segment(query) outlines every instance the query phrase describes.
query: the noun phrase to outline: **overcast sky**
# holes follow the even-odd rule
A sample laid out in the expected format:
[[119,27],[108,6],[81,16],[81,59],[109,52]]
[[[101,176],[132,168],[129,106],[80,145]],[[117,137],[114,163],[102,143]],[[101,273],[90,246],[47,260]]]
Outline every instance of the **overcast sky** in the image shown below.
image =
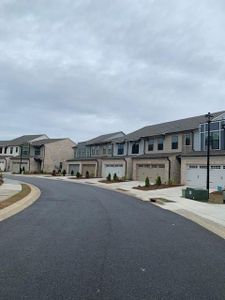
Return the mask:
[[69,137],[77,142],[102,134],[121,130],[127,133],[147,125],[225,109],[225,0],[74,0],[0,0],[0,140],[8,139],[25,134],[45,133],[52,137]]

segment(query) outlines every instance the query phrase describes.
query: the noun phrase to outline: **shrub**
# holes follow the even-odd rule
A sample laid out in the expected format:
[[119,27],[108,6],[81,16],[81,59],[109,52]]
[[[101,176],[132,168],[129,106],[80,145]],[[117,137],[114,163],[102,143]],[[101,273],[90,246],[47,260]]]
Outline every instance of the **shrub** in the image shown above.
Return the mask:
[[62,173],[64,177],[66,174],[66,170],[64,169]]
[[106,176],[107,181],[111,181],[111,174],[109,173],[107,177]]
[[59,169],[58,172],[59,176],[61,173],[61,169]]
[[90,171],[86,171],[85,178],[89,178],[90,177],[89,172]]
[[71,176],[74,176],[74,170],[71,170]]
[[160,186],[162,184],[161,179],[161,177],[159,176],[157,176],[156,181],[156,185]]
[[146,177],[145,180],[145,187],[149,187],[150,185],[149,177]]
[[80,172],[77,172],[76,175],[77,178],[80,178],[81,176]]
[[56,176],[56,170],[53,170],[52,172],[52,176]]
[[116,173],[114,173],[113,177],[113,181],[118,181],[119,178],[118,177]]

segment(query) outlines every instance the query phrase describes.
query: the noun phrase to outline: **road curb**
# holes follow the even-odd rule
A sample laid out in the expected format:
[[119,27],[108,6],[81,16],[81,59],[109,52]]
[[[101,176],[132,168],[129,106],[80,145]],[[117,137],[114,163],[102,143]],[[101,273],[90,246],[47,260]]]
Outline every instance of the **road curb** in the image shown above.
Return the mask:
[[[24,184],[26,184],[31,188],[31,192],[25,197],[17,202],[1,210],[0,211],[0,222],[22,211],[26,208],[33,204],[36,200],[40,197],[41,193],[40,189],[35,186],[24,182]],[[23,183],[22,181],[21,183]]]

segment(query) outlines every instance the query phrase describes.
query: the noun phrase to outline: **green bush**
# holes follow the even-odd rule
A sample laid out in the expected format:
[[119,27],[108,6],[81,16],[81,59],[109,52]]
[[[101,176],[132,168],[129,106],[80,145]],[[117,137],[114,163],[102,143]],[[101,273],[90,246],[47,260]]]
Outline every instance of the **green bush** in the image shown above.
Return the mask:
[[80,172],[77,172],[76,175],[77,178],[80,178],[81,176]]
[[66,170],[64,169],[62,173],[64,177],[66,174]]
[[52,176],[56,176],[56,170],[53,170],[52,172]]
[[111,181],[111,174],[109,173],[107,177],[106,176],[107,181]]
[[145,187],[149,187],[150,185],[149,177],[146,177],[145,180]]
[[71,170],[71,176],[74,176],[74,170]]
[[113,181],[118,181],[119,179],[116,173],[114,173],[113,177]]
[[90,177],[89,172],[90,171],[86,171],[85,178],[89,178]]
[[161,177],[159,175],[156,179],[156,185],[160,186],[162,184],[161,179]]

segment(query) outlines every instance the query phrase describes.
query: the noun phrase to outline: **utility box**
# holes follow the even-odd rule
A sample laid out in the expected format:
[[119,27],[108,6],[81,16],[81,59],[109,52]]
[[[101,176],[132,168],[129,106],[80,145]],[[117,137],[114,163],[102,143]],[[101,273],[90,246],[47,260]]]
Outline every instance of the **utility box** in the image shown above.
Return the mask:
[[192,200],[196,200],[206,202],[208,201],[208,191],[203,189],[193,188],[186,188],[185,194],[185,198],[191,199]]
[[205,202],[208,202],[208,191],[203,189],[194,189],[193,192],[193,198],[191,199]]

